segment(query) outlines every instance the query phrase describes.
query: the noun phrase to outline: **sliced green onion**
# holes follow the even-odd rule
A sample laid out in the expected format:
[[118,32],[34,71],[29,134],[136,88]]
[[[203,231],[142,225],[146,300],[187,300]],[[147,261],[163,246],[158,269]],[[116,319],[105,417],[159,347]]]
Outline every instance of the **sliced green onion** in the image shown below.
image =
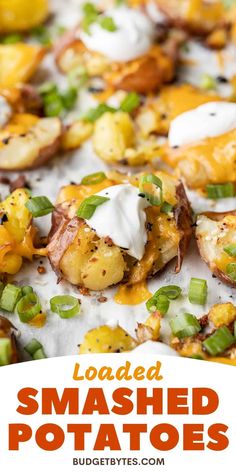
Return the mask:
[[27,353],[33,357],[36,351],[42,348],[42,344],[34,338],[24,347],[24,349]]
[[57,86],[54,82],[46,81],[48,82],[44,82],[38,89],[38,92],[42,95],[46,95],[52,92],[57,92]]
[[64,111],[64,107],[62,99],[58,92],[53,92],[45,96],[43,101],[44,103],[44,112],[47,117],[54,117],[62,115]]
[[191,278],[189,289],[188,296],[190,303],[194,304],[205,305],[207,297],[207,281],[203,279],[195,278]]
[[61,97],[63,105],[66,110],[71,110],[75,104],[78,96],[78,92],[75,88],[71,87],[65,91],[61,93]]
[[168,214],[172,212],[173,212],[174,206],[169,203],[165,201],[164,201],[161,206],[160,211],[163,213]]
[[23,41],[23,36],[17,33],[13,33],[13,34],[8,35],[4,37],[1,41],[2,44],[8,45],[18,43]]
[[86,185],[94,185],[99,183],[106,179],[106,176],[104,172],[95,172],[97,173],[90,174],[86,176],[81,180],[81,184]]
[[104,29],[110,32],[113,32],[117,30],[117,27],[112,17],[106,16],[99,18],[99,25]]
[[66,319],[71,318],[79,314],[80,310],[80,301],[76,298],[72,296],[68,295],[59,295],[52,298],[51,297],[50,303],[51,311],[58,314],[60,317]]
[[233,197],[235,193],[233,183],[227,183],[223,184],[210,184],[206,186],[207,196],[209,198],[213,199],[217,199]]
[[234,263],[229,263],[226,267],[226,272],[229,277],[234,281],[236,281],[236,263],[232,262]]
[[11,350],[12,352],[11,342],[9,338],[0,338],[0,366],[5,366],[10,364],[11,358]]
[[215,356],[222,353],[223,352],[233,344],[235,343],[235,338],[230,331],[225,325],[217,330],[203,342],[203,345],[207,351],[210,355]]
[[128,94],[121,103],[120,108],[121,110],[125,112],[130,113],[136,109],[140,104],[140,99],[139,95],[135,92],[132,92]]
[[50,46],[52,45],[52,41],[49,30],[46,26],[40,25],[36,27],[31,31],[32,36],[39,42],[43,45],[46,46]]
[[45,354],[42,344],[40,342],[33,338],[24,348],[27,353],[35,360],[43,359],[47,357]]
[[236,244],[231,244],[227,246],[223,249],[225,253],[226,253],[232,257],[235,257],[236,255]]
[[30,286],[24,286],[22,287],[21,288],[22,294],[23,296],[29,294],[29,293],[33,293],[33,288]]
[[28,200],[25,204],[26,207],[34,217],[40,217],[48,214],[52,212],[54,208],[54,207],[48,198],[44,196],[39,196],[37,197],[33,197]]
[[170,303],[168,297],[165,295],[158,295],[158,296],[154,298],[153,296],[147,303],[149,308],[148,308],[150,312],[158,311],[162,314],[165,315],[167,312],[169,308]]
[[181,339],[182,338],[189,337],[194,335],[198,333],[201,329],[201,327],[197,319],[194,315],[187,313],[177,315],[174,319],[170,320],[170,325],[172,332],[173,335]]
[[201,79],[200,87],[205,90],[215,90],[216,88],[216,82],[215,78],[208,74],[204,74]]
[[116,109],[115,108],[110,106],[105,103],[100,103],[97,108],[92,108],[86,112],[83,116],[83,119],[93,123],[94,122],[101,117],[104,113],[108,112],[115,113],[116,111]]
[[9,312],[14,312],[15,307],[18,301],[22,294],[21,289],[21,288],[16,286],[16,285],[11,284],[7,284],[3,290],[0,301],[0,308]]
[[97,207],[101,205],[110,199],[106,197],[104,197],[97,195],[92,195],[84,200],[77,211],[77,216],[84,219],[90,219],[93,215]]
[[0,299],[3,291],[4,287],[4,286],[3,282],[0,281]]
[[[157,310],[162,311],[157,307],[161,305],[160,304],[160,297],[164,297],[168,300],[173,300],[177,298],[178,298],[181,293],[181,288],[177,286],[173,285],[167,285],[169,286],[164,286],[157,290],[153,296],[146,302],[146,306],[148,310],[149,311],[153,311]],[[167,301],[166,303],[166,312],[162,312],[163,314],[167,313],[169,306],[167,307]],[[164,305],[164,298],[161,298],[163,302]]]
[[41,304],[39,299],[37,295],[33,292],[34,293],[29,293],[21,298],[17,304],[16,307],[17,312],[21,321],[21,322],[26,323],[30,321],[37,315],[38,315],[41,310]]
[[[158,206],[162,204],[162,182],[158,177],[153,174],[148,174],[141,176],[140,180],[139,189],[140,192],[150,203],[152,205]],[[151,193],[148,191],[151,186],[151,188],[154,186],[156,194]]]

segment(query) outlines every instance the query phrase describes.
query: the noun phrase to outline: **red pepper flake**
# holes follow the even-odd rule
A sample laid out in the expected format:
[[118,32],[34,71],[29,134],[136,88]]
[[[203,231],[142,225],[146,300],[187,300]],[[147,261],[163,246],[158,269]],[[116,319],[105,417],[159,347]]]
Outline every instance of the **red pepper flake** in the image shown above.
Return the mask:
[[107,302],[108,298],[107,300],[107,297],[103,296],[101,296],[97,299],[99,303],[103,303]]

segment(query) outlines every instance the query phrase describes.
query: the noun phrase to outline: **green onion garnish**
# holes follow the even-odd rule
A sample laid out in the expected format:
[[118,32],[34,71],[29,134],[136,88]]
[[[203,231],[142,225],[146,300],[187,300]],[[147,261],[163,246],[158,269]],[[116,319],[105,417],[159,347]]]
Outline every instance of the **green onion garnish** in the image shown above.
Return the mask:
[[35,360],[43,359],[47,357],[44,352],[42,344],[40,342],[33,338],[24,348],[27,353]]
[[[139,190],[140,192],[150,203],[152,205],[158,206],[162,204],[162,182],[158,177],[153,174],[147,174],[140,177]],[[155,193],[150,193],[149,189],[150,190],[154,190]]]
[[235,343],[235,338],[230,331],[225,325],[217,330],[203,342],[203,345],[207,351],[211,356],[214,356],[222,353],[223,352],[233,344]]
[[[181,293],[181,288],[177,286],[173,285],[167,285],[169,286],[164,286],[159,289],[155,293],[146,303],[146,307],[148,311],[154,311],[156,310],[161,311],[159,307],[162,300],[163,305],[164,303],[164,298],[161,298],[161,302],[159,297],[165,297],[169,302],[169,300],[173,300],[178,298]],[[167,313],[169,306],[167,307],[167,301],[166,303],[166,308],[167,308],[165,312],[162,311],[163,314]]]
[[236,281],[236,263],[232,262],[233,263],[229,263],[226,267],[226,272],[229,277],[234,281]]
[[174,206],[169,203],[165,201],[164,201],[161,206],[160,211],[163,213],[168,214],[172,212],[173,212]]
[[90,219],[93,215],[97,207],[101,205],[110,199],[106,197],[104,197],[97,195],[92,195],[84,200],[77,211],[77,216],[84,219]]
[[224,184],[215,184],[217,185],[211,184],[207,185],[206,188],[207,193],[207,197],[213,199],[217,199],[233,197],[235,193],[233,183],[226,183]]
[[40,94],[41,95],[47,95],[49,93],[58,91],[57,90],[57,86],[54,82],[46,81],[48,82],[44,82],[43,84],[39,86],[38,91]]
[[211,76],[208,74],[204,74],[201,79],[200,87],[205,90],[215,90],[216,88],[216,82],[215,78]]
[[3,282],[0,281],[0,299],[3,291],[4,287],[4,286]]
[[189,337],[194,335],[198,333],[201,329],[201,327],[197,319],[194,315],[187,313],[177,315],[174,319],[170,320],[170,325],[172,332],[173,335],[181,339],[182,338]]
[[[168,297],[165,295],[159,294],[153,301],[153,296],[147,303],[150,308],[148,308],[150,312],[158,311],[162,314],[165,315],[167,312],[169,308],[170,303]],[[151,303],[148,304],[148,302],[149,302]]]
[[68,89],[61,93],[61,97],[63,105],[63,107],[67,110],[71,110],[74,106],[76,102],[78,95],[78,91],[73,87],[68,88]]
[[11,358],[11,350],[12,352],[11,342],[9,338],[0,338],[0,366],[5,366],[10,364]]
[[106,179],[106,176],[104,172],[95,172],[97,173],[90,174],[86,176],[81,180],[81,184],[86,185],[94,185],[99,183]]
[[93,123],[94,122],[101,117],[104,113],[108,112],[115,113],[116,111],[116,109],[115,108],[110,106],[105,103],[100,103],[97,108],[92,108],[86,112],[83,116],[83,119]]
[[41,44],[45,46],[50,46],[52,45],[52,41],[49,30],[46,26],[40,25],[36,27],[31,31],[31,33],[33,38],[36,40]]
[[117,30],[117,27],[112,17],[104,16],[99,19],[99,25],[104,29],[110,32],[113,32]]
[[8,35],[1,39],[1,43],[6,45],[15,44],[23,41],[23,36],[17,33],[13,33],[13,34]]
[[16,306],[16,309],[18,314],[21,321],[21,322],[26,323],[31,321],[34,317],[40,313],[41,309],[41,304],[39,299],[37,295],[33,292],[23,296],[18,302]]
[[50,303],[51,311],[58,314],[60,317],[66,319],[71,318],[79,314],[80,310],[80,301],[76,298],[72,296],[68,295],[59,295],[52,298],[51,297]]
[[195,278],[191,278],[189,289],[188,296],[190,303],[194,304],[205,305],[207,297],[207,281],[203,279]]
[[36,196],[38,197],[33,197],[28,200],[25,204],[26,208],[29,210],[33,217],[40,217],[46,215],[50,213],[54,210],[54,207],[48,198],[44,196]]
[[140,98],[138,94],[134,92],[132,92],[128,94],[121,103],[120,108],[121,110],[125,112],[130,113],[137,108],[140,104]]
[[16,285],[11,284],[7,284],[3,290],[0,301],[0,308],[9,312],[14,312],[15,307],[18,301],[22,294],[21,289],[21,288],[16,286]]
[[30,286],[24,286],[22,287],[21,288],[22,294],[23,296],[29,294],[29,293],[33,293],[33,288]]
[[226,253],[232,257],[235,257],[236,255],[236,244],[231,244],[227,246],[223,249],[225,253]]

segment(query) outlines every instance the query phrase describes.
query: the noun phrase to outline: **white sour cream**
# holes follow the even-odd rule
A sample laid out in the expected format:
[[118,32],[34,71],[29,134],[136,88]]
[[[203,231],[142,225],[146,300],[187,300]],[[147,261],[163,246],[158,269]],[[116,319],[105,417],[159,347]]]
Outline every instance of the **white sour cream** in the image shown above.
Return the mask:
[[145,226],[146,218],[145,210],[149,205],[146,199],[138,196],[139,189],[129,184],[122,184],[107,188],[96,194],[105,197],[109,198],[109,200],[97,207],[92,217],[86,221],[89,226],[94,229],[99,237],[110,237],[115,245],[125,249],[128,254],[139,260],[143,257],[146,241],[147,243],[147,234]]
[[179,356],[177,352],[166,344],[159,342],[152,341],[148,341],[140,345],[131,352],[131,354],[136,354],[140,353],[147,354],[166,355],[173,356]]
[[232,103],[216,102],[211,102],[184,113],[175,118],[171,123],[169,133],[169,145],[172,147],[181,146],[202,140],[208,138],[222,135],[236,128],[236,104]]
[[9,120],[12,114],[12,110],[11,107],[8,102],[4,97],[0,95],[0,128],[2,128]]
[[145,54],[150,48],[153,42],[154,34],[154,27],[151,21],[146,15],[139,11],[125,6],[124,6],[106,11],[106,16],[111,17],[114,21],[117,28],[116,31],[110,32],[103,28],[97,23],[92,24],[90,28],[90,34],[85,33],[84,31],[80,32],[80,38],[88,49],[95,51],[104,55],[112,61],[125,62],[135,59]]

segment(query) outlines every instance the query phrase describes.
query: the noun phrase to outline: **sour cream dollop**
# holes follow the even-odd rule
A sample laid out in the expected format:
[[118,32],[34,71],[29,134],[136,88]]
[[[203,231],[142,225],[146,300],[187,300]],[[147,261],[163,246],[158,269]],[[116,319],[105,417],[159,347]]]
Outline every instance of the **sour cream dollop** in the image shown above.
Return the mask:
[[136,354],[140,353],[147,354],[166,355],[173,356],[178,356],[178,353],[173,349],[164,343],[152,341],[148,341],[140,345],[131,352],[131,354]]
[[115,245],[125,249],[128,254],[141,261],[143,256],[147,239],[147,234],[145,226],[146,218],[145,210],[149,205],[146,199],[139,196],[139,189],[129,184],[122,184],[106,188],[95,195],[97,195],[109,198],[109,200],[97,207],[92,217],[86,221],[89,226],[94,229],[99,237],[110,237]]
[[11,107],[8,102],[4,97],[0,95],[0,128],[2,128],[9,120],[12,114],[12,110]]
[[103,28],[97,23],[92,24],[90,28],[90,35],[83,31],[80,34],[80,38],[88,49],[95,51],[104,55],[112,61],[125,62],[135,59],[145,54],[150,48],[153,42],[154,34],[154,26],[150,19],[143,13],[137,10],[131,9],[125,6],[124,6],[106,11],[106,16],[111,17],[114,21],[117,28],[115,31],[111,32]]
[[210,102],[180,115],[171,122],[169,133],[169,145],[172,147],[181,146],[202,140],[208,138],[222,135],[236,128],[236,104],[232,103],[216,102]]

